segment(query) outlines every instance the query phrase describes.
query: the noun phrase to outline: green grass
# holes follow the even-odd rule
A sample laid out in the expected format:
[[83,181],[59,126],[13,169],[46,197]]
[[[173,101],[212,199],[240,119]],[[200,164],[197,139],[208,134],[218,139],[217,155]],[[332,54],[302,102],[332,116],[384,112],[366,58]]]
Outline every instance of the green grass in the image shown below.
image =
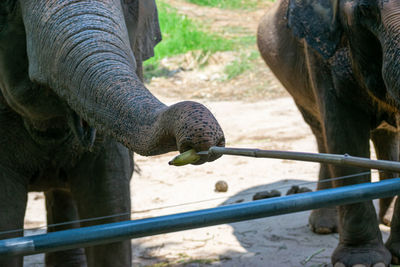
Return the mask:
[[[256,41],[256,37],[252,35],[250,36],[245,36],[229,39],[212,32],[212,29],[208,29],[199,22],[190,19],[184,15],[178,14],[177,10],[166,3],[165,0],[158,0],[157,3],[159,15],[159,20],[163,39],[155,48],[155,56],[144,62],[144,77],[147,82],[153,77],[165,77],[171,75],[172,71],[161,66],[160,61],[164,58],[186,53],[190,51],[201,51],[197,60],[202,61],[201,55],[205,56],[220,51],[230,51],[245,48],[254,45]],[[234,62],[229,66],[227,66],[226,73],[229,79],[237,76],[245,70],[250,68],[248,60],[239,59],[238,62]],[[229,28],[226,30],[239,31],[243,31],[242,28]],[[260,1],[258,0],[247,0],[244,2],[253,1]],[[204,63],[199,66],[205,66],[207,62]]]
[[186,53],[190,51],[200,51],[204,55],[217,52],[218,51],[226,51],[233,50],[238,41],[224,38],[213,33],[208,33],[204,26],[199,23],[188,18],[184,15],[178,14],[174,8],[162,1],[157,1],[159,16],[159,21],[163,39],[155,48],[155,56],[144,62],[145,73],[144,71],[145,80],[149,80],[153,77],[168,76],[170,71],[160,66],[160,61],[164,58]]
[[226,75],[225,80],[229,80],[234,78],[238,76],[244,72],[248,70],[252,70],[254,66],[251,61],[255,60],[258,56],[258,51],[254,51],[248,55],[242,54],[239,59],[233,60],[230,64],[225,67],[224,71],[225,75]]
[[234,46],[234,42],[211,33],[207,33],[202,25],[187,18],[186,16],[178,14],[175,9],[162,1],[158,1],[157,3],[159,11],[159,20],[163,38],[162,42],[157,45],[155,49],[155,57],[148,60],[146,64],[151,64],[156,62],[163,58],[185,53],[189,51],[200,50],[204,52],[211,52],[232,50]]
[[[198,5],[216,7],[226,9],[255,9],[258,5],[260,1],[261,0],[187,0],[185,1],[190,2]],[[267,0],[270,1],[272,0]]]

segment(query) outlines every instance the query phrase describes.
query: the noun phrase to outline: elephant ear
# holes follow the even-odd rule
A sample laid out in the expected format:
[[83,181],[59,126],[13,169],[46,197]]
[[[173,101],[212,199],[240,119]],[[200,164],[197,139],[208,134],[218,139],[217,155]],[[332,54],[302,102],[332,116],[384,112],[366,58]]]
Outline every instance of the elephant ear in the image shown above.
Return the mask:
[[325,58],[331,57],[335,52],[341,37],[341,31],[338,19],[338,0],[290,0],[287,15],[289,28],[291,28],[295,36],[305,39],[308,45],[315,49],[318,52]]
[[134,53],[136,61],[141,65],[141,62],[153,56],[154,56],[154,48],[161,40],[161,33],[158,18],[158,14],[155,0],[121,0],[130,41],[131,47]]

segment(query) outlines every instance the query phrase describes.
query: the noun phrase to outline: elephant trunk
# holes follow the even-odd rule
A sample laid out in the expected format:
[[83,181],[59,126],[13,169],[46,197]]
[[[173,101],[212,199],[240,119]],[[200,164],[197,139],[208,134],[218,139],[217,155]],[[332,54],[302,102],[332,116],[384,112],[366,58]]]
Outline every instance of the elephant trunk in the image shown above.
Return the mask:
[[400,5],[398,2],[391,1],[398,7],[394,8],[386,8],[382,10],[382,28],[381,30],[382,34],[380,39],[381,41],[383,58],[382,59],[383,62],[382,67],[382,75],[387,89],[390,96],[394,101],[398,108],[400,108],[400,69],[399,67],[400,57]]
[[[382,67],[382,73],[386,88],[388,93],[390,97],[394,102],[396,106],[400,109],[400,71],[399,67],[400,57],[400,47],[396,49],[391,48],[387,50],[382,53],[389,54],[382,59],[384,63]],[[394,50],[396,51],[389,51]]]
[[[20,2],[27,38],[27,47],[29,62],[29,77],[34,82],[48,86],[70,106],[75,112],[92,126],[104,133],[112,136],[132,150],[141,154],[148,155],[162,153],[176,149],[176,141],[171,129],[167,129],[161,125],[167,125],[164,114],[167,107],[153,96],[144,86],[136,74],[136,64],[134,56],[131,50],[120,0],[100,1],[45,1],[34,0]],[[163,143],[163,149],[158,149],[159,143]]]
[[390,96],[395,102],[398,108],[400,108],[400,70],[399,66],[400,58],[400,32],[393,40],[393,35],[391,40],[382,46],[383,53],[383,57],[382,74],[387,90]]

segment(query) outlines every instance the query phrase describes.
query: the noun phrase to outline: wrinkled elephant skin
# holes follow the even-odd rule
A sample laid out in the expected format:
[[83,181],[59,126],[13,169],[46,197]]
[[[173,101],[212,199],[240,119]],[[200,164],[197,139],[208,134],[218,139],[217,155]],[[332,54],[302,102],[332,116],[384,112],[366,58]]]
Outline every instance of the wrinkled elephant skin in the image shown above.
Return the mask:
[[[132,151],[144,155],[155,155],[175,150],[183,152],[190,149],[202,152],[212,146],[224,146],[224,136],[219,124],[209,110],[199,103],[188,101],[166,106],[153,96],[145,87],[142,81],[142,62],[152,56],[154,47],[161,39],[155,0],[63,0],[1,0],[0,8],[0,239],[15,237],[22,233],[3,233],[5,231],[23,228],[28,191],[44,191],[46,198],[47,220],[48,224],[119,214],[123,215],[93,222],[77,223],[66,226],[51,226],[48,231],[130,219],[130,180],[133,170]],[[131,266],[131,245],[129,240],[111,244],[46,254],[46,266]],[[0,258],[0,266],[22,266],[22,257]],[[202,156],[196,165],[217,159],[213,157]]]
[[[279,0],[275,5],[261,20],[258,30],[258,46],[262,57],[293,98],[304,119],[309,125],[316,138],[319,152],[324,153],[347,154],[363,157],[370,157],[369,139],[373,142],[378,159],[399,161],[398,117],[400,113],[400,2],[393,0]],[[333,209],[321,209],[313,211],[310,217],[310,225],[313,231],[323,234],[338,231],[340,235],[339,244],[331,257],[334,266],[388,266],[392,260],[396,264],[400,257],[400,206],[396,202],[391,223],[391,235],[385,246],[383,243],[376,214],[372,202],[337,207],[337,212]],[[322,183],[324,179],[366,172],[361,168],[330,166],[321,164],[318,189],[370,181],[370,176],[366,175],[342,180],[336,180],[331,183]],[[383,199],[380,203],[379,220],[389,223],[385,216],[392,199]],[[382,172],[379,177],[384,180],[398,175],[394,173]]]

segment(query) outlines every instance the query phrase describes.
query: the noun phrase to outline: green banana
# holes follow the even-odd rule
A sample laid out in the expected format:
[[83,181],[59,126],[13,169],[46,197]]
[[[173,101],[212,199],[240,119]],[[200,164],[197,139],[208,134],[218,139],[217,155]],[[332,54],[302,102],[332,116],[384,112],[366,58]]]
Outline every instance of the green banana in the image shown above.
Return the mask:
[[169,165],[180,166],[181,166],[193,163],[199,160],[200,158],[200,157],[193,148],[173,158],[169,163]]

